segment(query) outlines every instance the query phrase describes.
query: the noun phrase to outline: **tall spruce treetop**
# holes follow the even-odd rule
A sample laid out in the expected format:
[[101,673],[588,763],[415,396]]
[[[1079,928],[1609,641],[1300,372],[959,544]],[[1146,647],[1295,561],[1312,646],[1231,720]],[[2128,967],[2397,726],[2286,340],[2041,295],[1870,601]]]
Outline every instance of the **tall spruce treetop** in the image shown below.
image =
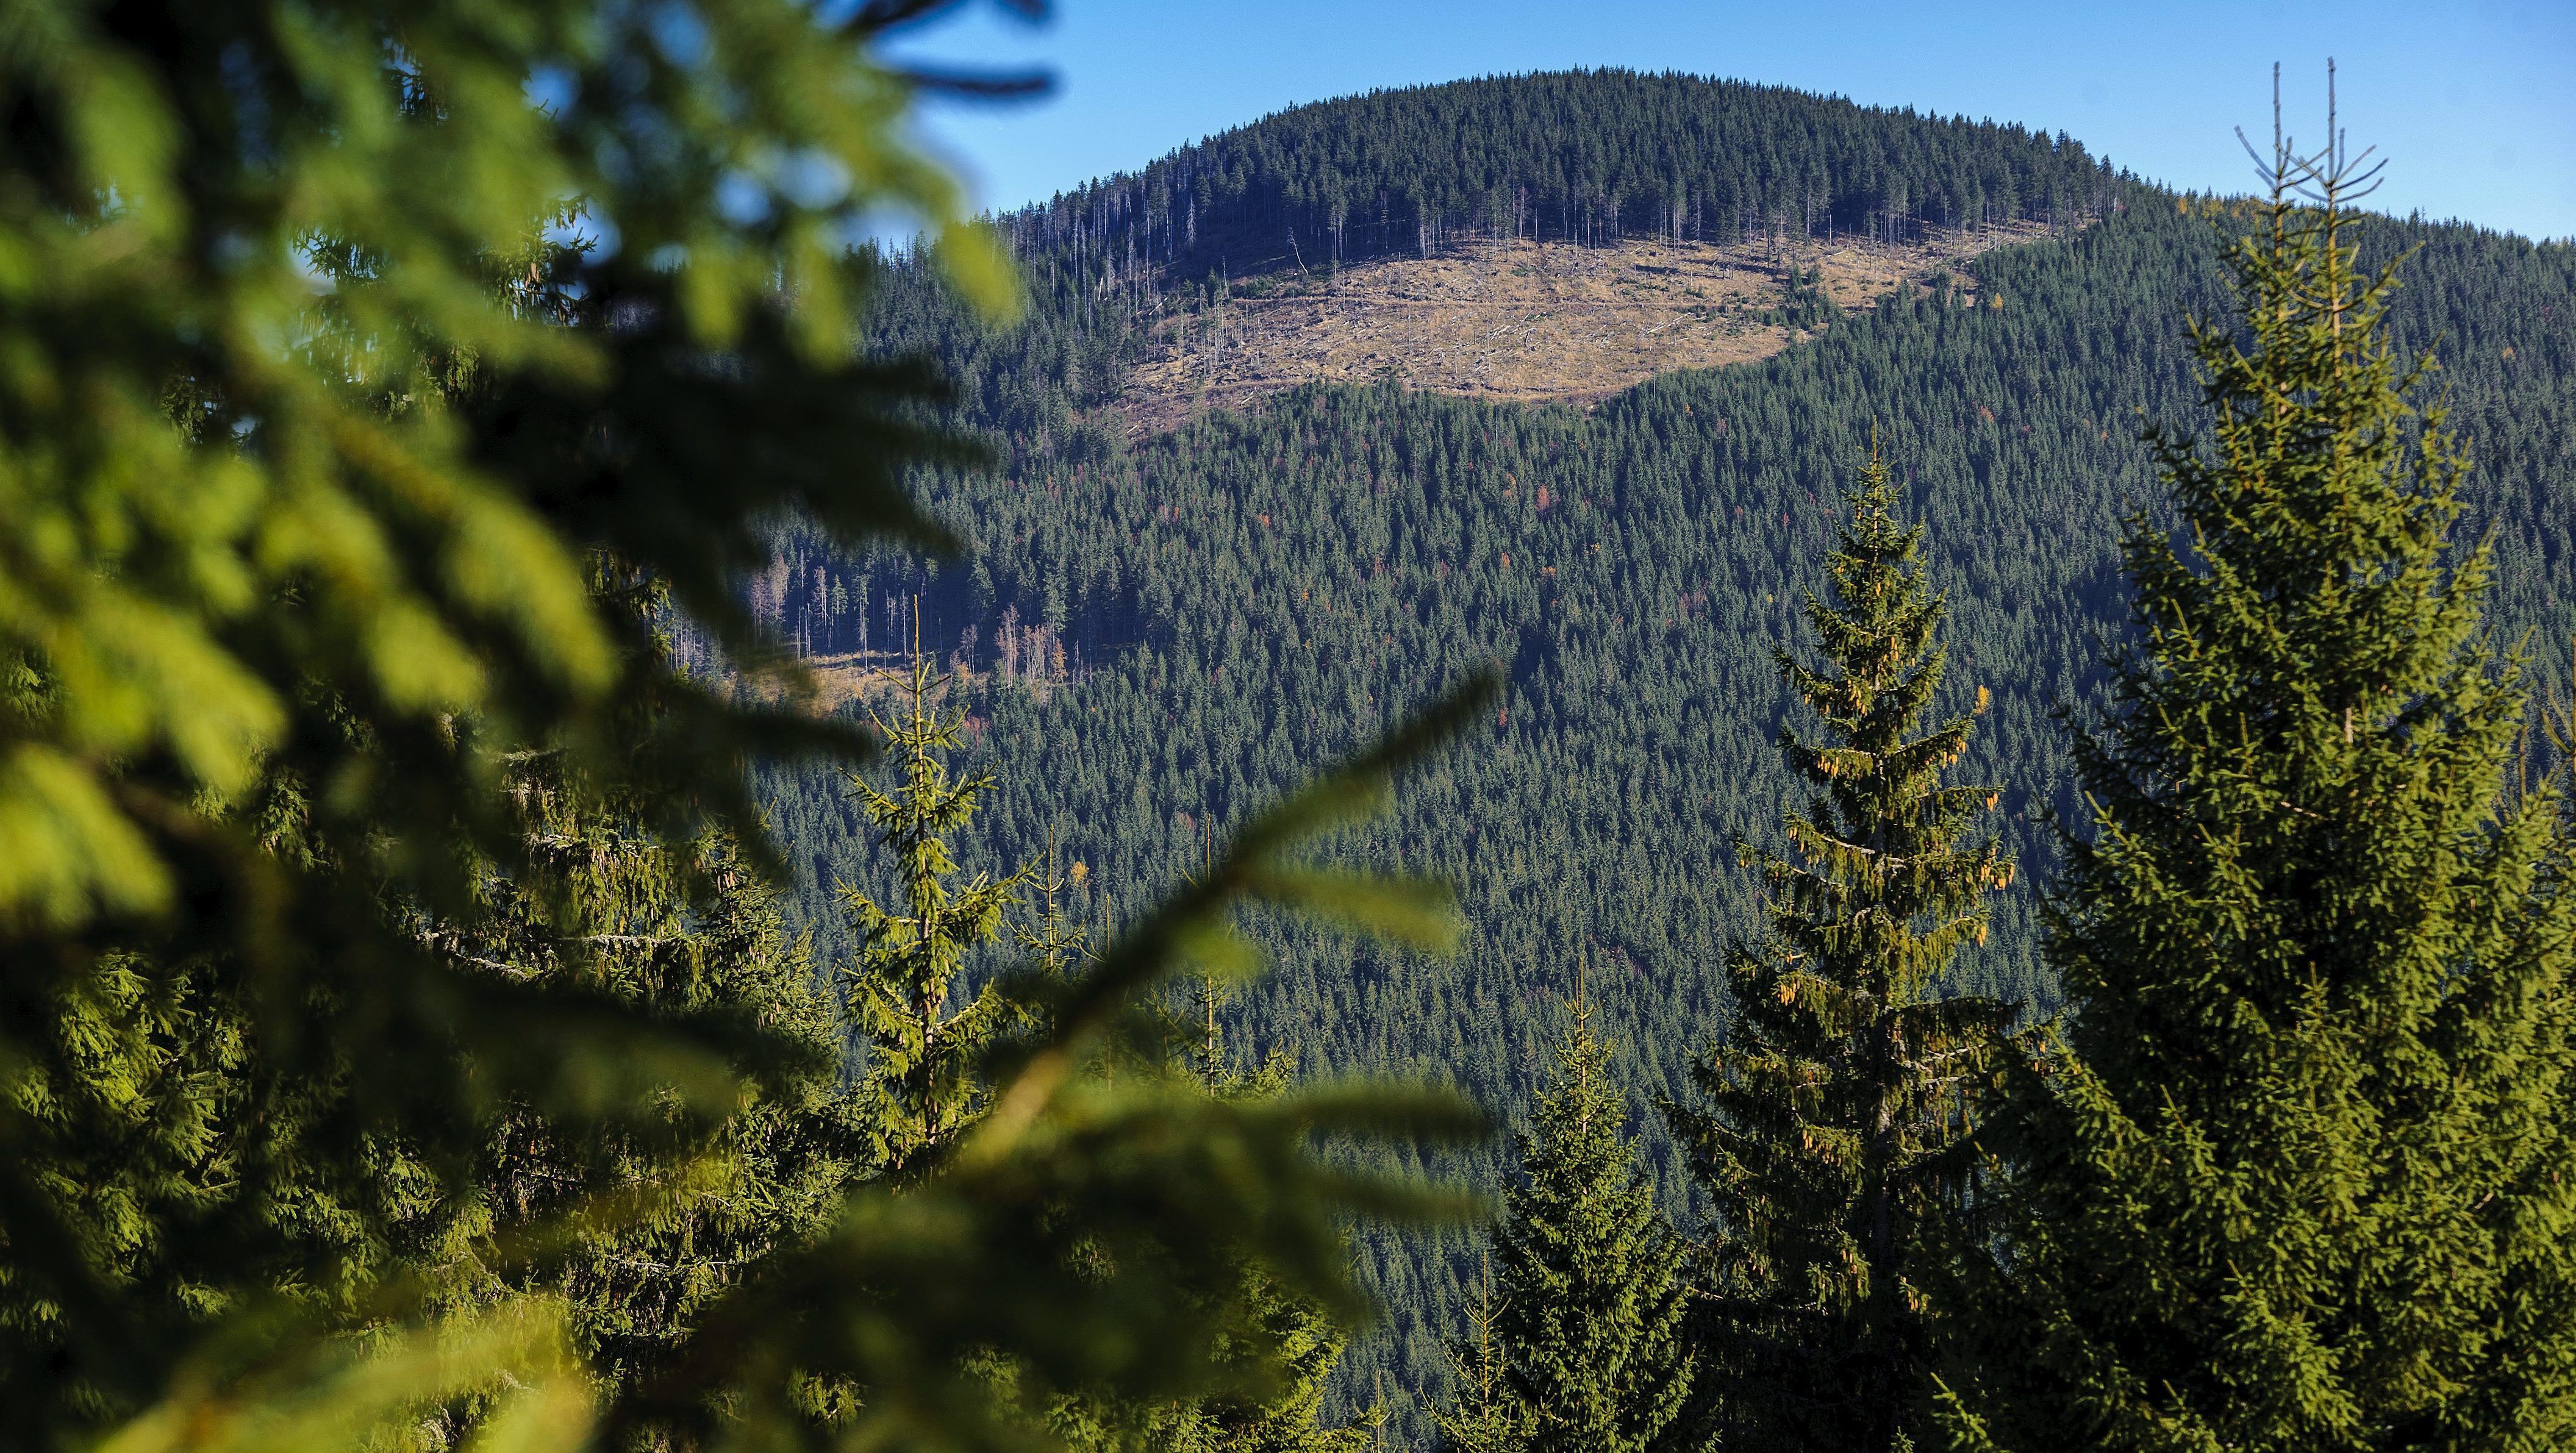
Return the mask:
[[1623,1100],[1608,1076],[1608,1052],[1591,1030],[1589,1004],[1579,997],[1570,1024],[1555,1048],[1556,1081],[1540,1098],[1534,1127],[1522,1137],[1522,1182],[1507,1195],[1507,1220],[1495,1238],[1500,1302],[1493,1331],[1503,1350],[1512,1392],[1526,1413],[1527,1448],[1537,1453],[1631,1453],[1654,1445],[1682,1410],[1693,1373],[1681,1337],[1685,1293],[1676,1249],[1633,1158]]
[[1994,842],[1963,843],[1971,818],[1993,803],[1991,788],[1942,784],[1970,739],[1971,714],[1919,728],[1946,664],[1935,638],[1944,612],[1914,567],[1924,530],[1895,522],[1888,467],[1874,448],[1827,568],[1834,600],[1808,595],[1804,608],[1829,663],[1820,671],[1782,653],[1787,681],[1828,730],[1820,743],[1783,731],[1780,750],[1816,793],[1785,825],[1796,859],[1765,855],[1770,937],[1729,959],[1736,1007],[1725,1038],[1696,1069],[1702,1104],[1670,1112],[1714,1210],[1709,1291],[1693,1331],[1706,1361],[1700,1414],[1730,1448],[1890,1449],[1905,1446],[1930,1395],[1922,1318],[1911,1272],[1929,1233],[1959,1205],[1969,1167],[1966,1109],[2015,1010],[1987,999],[1934,997],[1935,981],[1960,949],[1986,938],[1985,896],[2013,875]]
[[966,826],[994,779],[988,775],[952,779],[943,758],[963,731],[963,712],[929,704],[948,682],[916,648],[898,711],[869,713],[899,759],[904,781],[889,794],[853,772],[848,780],[893,861],[902,911],[890,910],[852,884],[838,887],[862,939],[856,963],[849,969],[849,1004],[869,1050],[864,1082],[881,1168],[899,1174],[945,1144],[970,1122],[981,1102],[975,1067],[1011,1016],[1011,1005],[990,981],[952,1013],[948,1004],[973,951],[1001,939],[1027,870],[997,880],[980,873],[959,887],[951,884],[960,872],[946,839]]
[[2362,184],[2339,141],[2303,156],[2277,130],[2258,230],[2226,250],[2242,324],[2193,326],[2213,439],[2155,438],[2182,529],[2140,516],[2126,544],[2138,644],[2113,664],[2117,707],[2105,731],[2076,743],[2094,819],[2049,907],[2048,949],[2074,1009],[2065,1054],[2048,1074],[2023,1076],[1996,1130],[2016,1164],[2000,1258],[1968,1262],[1955,1427],[1963,1445],[2025,1449],[2540,1449],[2576,1437],[2576,1283],[2569,1097],[2571,928],[2562,804],[2552,793],[2509,794],[2506,773],[2524,711],[2517,659],[2494,665],[2480,626],[2489,550],[2448,551],[2467,455],[2435,409],[2410,403],[2432,361],[2400,362],[2386,340],[2393,274],[2356,272],[2349,205]]

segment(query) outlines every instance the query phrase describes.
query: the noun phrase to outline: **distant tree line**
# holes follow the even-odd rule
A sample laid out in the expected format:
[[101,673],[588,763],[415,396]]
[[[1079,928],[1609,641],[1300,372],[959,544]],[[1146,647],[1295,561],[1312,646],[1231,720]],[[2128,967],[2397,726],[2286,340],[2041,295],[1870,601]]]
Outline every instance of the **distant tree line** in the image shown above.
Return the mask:
[[1490,1450],[2543,1448],[2576,1435],[2576,1202],[2563,1173],[2576,1136],[2576,838],[2564,761],[2536,783],[2517,759],[2532,722],[2522,659],[2496,655],[2484,617],[2492,542],[2454,538],[2467,457],[2423,387],[2428,358],[2398,354],[2385,335],[2395,275],[2356,271],[2341,141],[2312,156],[2279,147],[2272,198],[2228,256],[2234,316],[2192,329],[2208,424],[2153,440],[2181,532],[2141,512],[2126,527],[2133,634],[2112,665],[2113,703],[2075,737],[2088,808],[2045,895],[2044,952],[2068,999],[2063,1017],[2032,1027],[1996,999],[1936,992],[1944,965],[1986,943],[1985,899],[2013,876],[1978,822],[1993,791],[1951,779],[1976,713],[1933,719],[1940,617],[1877,457],[1846,496],[1847,517],[1806,621],[1822,660],[1781,659],[1815,735],[1784,731],[1779,747],[1809,792],[1786,820],[1786,854],[1763,856],[1768,930],[1731,959],[1734,1005],[1685,1095],[1666,1102],[1706,1208],[1679,1233],[1653,1210],[1580,995],[1537,1108],[1440,1424],[1446,1449]]
[[1285,267],[1314,272],[1369,257],[1422,254],[1457,239],[1521,237],[1601,246],[1630,238],[1733,242],[1765,237],[1849,235],[1875,241],[1911,240],[1928,227],[1963,228],[2026,222],[2067,227],[2117,204],[2118,178],[2074,140],[2010,125],[1873,107],[1789,89],[1680,74],[1609,69],[1496,77],[1382,91],[1293,108],[1179,149],[1136,173],[1112,176],[998,220],[1023,256],[1116,278],[1151,267],[1193,279],[1215,271],[1238,277]]
[[[2215,236],[2254,224],[2244,205],[2134,186],[2120,209],[2070,235],[1984,253],[1968,278],[1830,325],[1823,336],[1760,365],[1666,376],[1589,409],[1500,407],[1386,386],[1313,388],[1139,438],[1104,408],[1134,309],[1037,288],[1021,326],[970,330],[934,289],[890,285],[879,316],[885,346],[931,351],[956,377],[962,415],[1002,457],[996,477],[926,476],[923,499],[977,546],[964,561],[847,554],[794,527],[782,532],[781,625],[855,649],[857,625],[813,589],[814,570],[876,600],[870,642],[885,646],[884,602],[920,593],[932,651],[946,661],[973,635],[967,750],[1001,776],[967,852],[998,867],[1039,857],[1051,833],[1091,871],[1068,899],[1086,923],[1112,916],[1193,861],[1206,823],[1226,824],[1434,683],[1488,659],[1508,664],[1508,693],[1478,744],[1421,768],[1388,821],[1345,845],[1455,875],[1467,910],[1467,952],[1431,963],[1280,924],[1259,927],[1282,968],[1227,1001],[1229,1029],[1259,1055],[1279,1048],[1311,1075],[1387,1070],[1442,1074],[1517,1122],[1545,1082],[1575,945],[1590,961],[1589,994],[1664,1212],[1687,1220],[1699,1191],[1656,1104],[1688,1095],[1699,1028],[1728,1012],[1727,950],[1761,928],[1760,884],[1734,860],[1735,833],[1778,847],[1743,805],[1785,801],[1797,784],[1765,744],[1787,711],[1770,651],[1802,630],[1795,603],[1840,522],[1839,496],[1876,430],[1903,512],[1932,524],[1924,558],[1949,606],[1946,710],[1992,692],[1960,770],[2002,790],[1994,821],[2021,884],[2051,881],[2060,860],[2046,817],[2082,810],[2053,707],[2109,704],[2098,642],[2124,628],[2118,540],[2124,499],[2165,508],[2137,421],[2185,417],[2200,397],[2179,321],[2228,306]],[[2576,627],[2576,550],[2559,483],[2576,464],[2576,251],[2465,227],[2359,215],[2347,234],[2371,267],[2416,250],[2387,322],[2401,351],[2438,345],[2451,420],[2475,453],[2458,531],[2497,550],[2488,608],[2502,638],[2564,642]],[[1420,1402],[1452,1379],[1442,1341],[1464,1326],[1481,1272],[1469,1237],[1360,1233],[1361,1259],[1391,1316],[1344,1355],[1334,1406],[1356,1411],[1387,1387],[1392,1431],[1428,1438]],[[786,907],[826,954],[846,949],[827,885],[868,839],[828,775],[766,772],[762,794],[805,882]],[[1988,946],[1954,963],[1945,987],[2050,1008],[2059,1001],[2028,892],[1998,896]],[[1053,628],[1082,679],[1072,691],[999,669],[1004,613]],[[1435,1162],[1502,1185],[1509,1162],[1479,1153]],[[2565,659],[2543,646],[2535,677],[2563,690]]]

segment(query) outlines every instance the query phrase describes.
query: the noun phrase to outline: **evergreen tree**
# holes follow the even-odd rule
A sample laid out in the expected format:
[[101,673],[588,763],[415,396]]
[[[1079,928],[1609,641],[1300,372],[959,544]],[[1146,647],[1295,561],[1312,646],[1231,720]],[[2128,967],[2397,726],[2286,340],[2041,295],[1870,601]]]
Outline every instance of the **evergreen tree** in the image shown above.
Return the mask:
[[[1255,1392],[1199,1400],[1170,1413],[1155,1446],[1182,1453],[1362,1453],[1384,1412],[1372,1406],[1341,1427],[1323,1422],[1325,1386],[1348,1340],[1343,1326],[1312,1299],[1295,1294],[1256,1264],[1246,1263],[1240,1292],[1257,1335],[1220,1355],[1260,1356],[1267,1347],[1274,1362],[1267,1377],[1252,1384]],[[1237,1102],[1275,1101],[1289,1090],[1292,1073],[1287,1055],[1275,1051],[1251,1070],[1222,1060],[1207,1088],[1212,1097]]]
[[1992,1133],[2010,1158],[2002,1236],[1944,1296],[1962,1325],[1953,1423],[1962,1447],[2027,1449],[2547,1449],[2576,1439],[2576,1126],[2570,1005],[2576,949],[2563,798],[2507,790],[2525,700],[2519,659],[2493,663],[2480,617],[2493,566],[2489,543],[2450,550],[2468,456],[2435,409],[2410,403],[2432,362],[2402,365],[2388,338],[2393,271],[2360,272],[2352,243],[2357,176],[2329,114],[2329,144],[2305,155],[2277,133],[2259,229],[2227,250],[2241,321],[2192,327],[2213,439],[2153,436],[2182,528],[2141,516],[2127,537],[2136,644],[2115,662],[2118,711],[2077,749],[2095,819],[2051,901],[2047,948],[2074,1010],[2063,1053],[2041,1073],[2020,1074]]
[[1531,1432],[1529,1408],[1521,1402],[1510,1382],[1505,1348],[1498,1343],[1496,1332],[1504,1307],[1493,1278],[1489,1251],[1467,1315],[1469,1334],[1453,1342],[1450,1353],[1454,1392],[1449,1402],[1433,1411],[1441,1447],[1451,1453],[1516,1453],[1528,1445]]
[[1506,1220],[1495,1236],[1498,1298],[1494,1331],[1528,1438],[1517,1445],[1542,1453],[1632,1453],[1653,1446],[1681,1412],[1695,1371],[1681,1337],[1685,1295],[1677,1249],[1625,1137],[1625,1104],[1607,1075],[1608,1053],[1590,1028],[1590,1004],[1578,994],[1571,1021],[1554,1048],[1556,1079],[1539,1100],[1534,1126],[1520,1137],[1522,1179],[1507,1195]]
[[[500,1116],[475,1165],[476,1190],[456,1227],[443,1226],[447,1203],[434,1201],[413,1218],[459,1242],[444,1261],[447,1300],[471,1303],[531,1292],[559,1292],[592,1371],[611,1390],[646,1378],[683,1349],[697,1312],[764,1257],[814,1237],[868,1166],[867,1128],[838,1076],[838,1028],[804,942],[786,933],[776,887],[748,868],[739,849],[718,834],[674,848],[540,764],[523,764],[521,796],[537,872],[487,879],[488,914],[431,939],[462,965],[558,986],[591,988],[650,1012],[728,1013],[795,1048],[745,1084],[743,1101],[729,1114],[611,1130],[561,1122],[519,1103]],[[539,1261],[479,1256],[497,1239],[556,1234],[566,1222],[577,1229]],[[630,1207],[626,1215],[584,1214],[602,1203]]]
[[[1239,1290],[1256,1335],[1220,1350],[1220,1356],[1251,1356],[1264,1347],[1274,1349],[1269,1376],[1249,1382],[1250,1391],[1171,1407],[1155,1414],[1149,1447],[1174,1453],[1362,1453],[1383,1418],[1383,1407],[1371,1406],[1341,1427],[1323,1422],[1325,1387],[1347,1342],[1345,1327],[1312,1299],[1295,1294],[1255,1263],[1245,1264]],[[1173,1063],[1212,1100],[1242,1104],[1276,1103],[1291,1090],[1294,1072],[1288,1052],[1277,1049],[1248,1067],[1227,1046],[1221,1014],[1224,986],[1211,970],[1194,984],[1197,1023],[1183,1029],[1191,1048]],[[1209,870],[1215,834],[1208,830],[1200,846],[1200,875]]]
[[[837,889],[861,937],[856,961],[846,970],[849,1005],[866,1050],[862,1090],[880,1170],[901,1176],[947,1144],[979,1113],[983,1093],[975,1078],[979,1061],[1016,1018],[1014,1006],[989,979],[953,1012],[948,1005],[973,952],[1001,940],[1028,870],[997,879],[980,873],[962,884],[946,839],[965,828],[995,779],[988,774],[951,779],[943,754],[956,750],[964,724],[963,710],[930,705],[950,684],[915,647],[901,689],[901,708],[888,714],[869,707],[869,715],[898,758],[904,778],[894,792],[881,791],[856,772],[848,778],[893,865],[900,910],[890,910],[848,882]],[[1060,937],[1060,924],[1041,931]]]
[[[1428,946],[1449,932],[1426,888],[1298,872],[1282,855],[1382,798],[1391,773],[1473,712],[1466,696],[1258,817],[1206,886],[1173,896],[1052,994],[1050,1033],[1009,1067],[970,1156],[922,1186],[855,1185],[802,1205],[810,1162],[739,1117],[817,1091],[809,1009],[768,994],[797,969],[784,942],[742,948],[747,979],[701,983],[677,940],[727,934],[720,895],[660,899],[657,863],[723,841],[774,882],[785,869],[749,793],[752,761],[854,760],[862,734],[781,702],[811,684],[740,587],[777,564],[785,515],[840,547],[953,544],[906,492],[919,466],[981,458],[927,412],[943,392],[931,370],[853,351],[880,260],[845,245],[851,221],[893,203],[925,217],[953,281],[1000,314],[1014,292],[1006,259],[902,134],[918,79],[878,58],[881,36],[942,6],[726,0],[647,13],[601,0],[253,7],[35,0],[11,10],[0,78],[15,121],[0,176],[0,325],[14,363],[0,374],[0,1371],[0,1444],[263,1447],[419,1441],[433,1411],[480,1405],[496,1446],[773,1446],[822,1431],[873,1444],[1024,1446],[965,1363],[998,1350],[1040,1385],[1195,1398],[1258,1379],[1280,1348],[1236,1293],[1247,1260],[1341,1314],[1355,1306],[1334,1234],[1345,1216],[1434,1211],[1436,1199],[1322,1163],[1316,1137],[1463,1133],[1463,1111],[1417,1094],[1221,1105],[1149,1082],[1107,1096],[1068,1079],[1140,991],[1193,955],[1241,954],[1226,916],[1238,899],[1333,912]],[[514,902],[582,863],[519,809],[537,758],[584,785],[572,806],[640,896]],[[694,624],[698,661],[676,661],[632,596],[641,584]],[[686,1205],[703,1150],[750,1168],[712,1204]],[[448,1299],[461,1260],[500,1270],[509,1294]],[[477,1184],[536,1223],[474,1225]],[[601,1195],[541,1193],[549,1160]],[[612,225],[620,247],[559,240]]]
[[1078,862],[1070,872],[1059,865],[1055,833],[1049,830],[1043,869],[1030,884],[1037,894],[1038,910],[1034,924],[1014,927],[1013,934],[1031,965],[1051,979],[1062,979],[1089,955],[1089,937],[1064,916],[1061,899],[1068,888],[1079,886],[1088,876],[1087,866]]
[[1695,1069],[1700,1103],[1667,1110],[1715,1215],[1706,1250],[1710,1283],[1693,1319],[1692,1342],[1702,1361],[1698,1416],[1726,1448],[1892,1450],[1910,1446],[1930,1389],[1915,1269],[1931,1231],[1963,1204],[1970,1095],[2016,1011],[1986,998],[1937,996],[1939,980],[1957,952],[1987,937],[1986,895],[2012,876],[1995,843],[1963,843],[1970,819],[1993,801],[1992,789],[1941,782],[1970,742],[1972,715],[1922,724],[1944,677],[1943,600],[1925,590],[1916,561],[1925,531],[1896,523],[1888,466],[1873,447],[1827,567],[1833,599],[1807,594],[1803,610],[1827,657],[1821,672],[1781,653],[1787,683],[1827,731],[1817,743],[1784,728],[1779,749],[1815,795],[1784,824],[1796,860],[1765,854],[1769,938],[1729,958],[1735,1008],[1723,1038]]
[[[1344,1325],[1312,1298],[1298,1295],[1255,1262],[1246,1260],[1231,1292],[1245,1307],[1246,1335],[1222,1335],[1211,1350],[1220,1363],[1237,1362],[1246,1377],[1237,1390],[1212,1397],[1138,1404],[1099,1396],[1060,1400],[1046,1421],[1074,1448],[1107,1450],[1133,1447],[1152,1453],[1361,1453],[1384,1414],[1374,1406],[1341,1427],[1323,1422],[1326,1384],[1348,1340]],[[1158,1071],[1210,1100],[1248,1105],[1280,1102],[1292,1087],[1291,1057],[1278,1049],[1250,1068],[1228,1051],[1217,1012],[1221,995],[1214,975],[1202,975],[1195,987],[1195,1023],[1172,1023],[1169,1032],[1191,1043],[1186,1053],[1174,1057]],[[1023,936],[1034,949],[1069,937],[1049,905],[1036,931]]]

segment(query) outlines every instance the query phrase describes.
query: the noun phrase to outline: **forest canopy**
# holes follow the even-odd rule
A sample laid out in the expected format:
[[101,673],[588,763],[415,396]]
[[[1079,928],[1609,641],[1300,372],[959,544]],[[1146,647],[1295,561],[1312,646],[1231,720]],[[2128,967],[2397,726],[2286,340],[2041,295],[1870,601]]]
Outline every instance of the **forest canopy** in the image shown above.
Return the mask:
[[[748,782],[754,762],[860,765],[872,739],[806,708],[810,681],[737,592],[776,559],[782,516],[837,550],[955,545],[913,501],[911,471],[983,457],[942,422],[936,371],[859,348],[862,306],[885,272],[851,230],[879,205],[931,218],[946,283],[989,321],[1018,306],[1008,259],[903,136],[917,83],[875,58],[880,35],[935,6],[711,0],[695,5],[127,5],[14,6],[0,56],[13,142],[0,159],[0,653],[8,670],[0,733],[0,1309],[0,1443],[31,1448],[1023,1446],[1045,1426],[1248,1417],[1310,1428],[1318,1320],[1359,1318],[1338,1238],[1349,1221],[1455,1213],[1419,1180],[1329,1167],[1322,1146],[1439,1141],[1476,1125],[1454,1097],[1428,1090],[1212,1093],[1182,1073],[1147,989],[1183,965],[1239,969],[1236,900],[1331,916],[1428,948],[1449,934],[1445,897],[1429,885],[1301,868],[1299,843],[1377,807],[1392,775],[1478,708],[1476,683],[1239,824],[1190,887],[1006,985],[1014,1029],[966,1049],[978,1118],[933,1148],[883,1136],[850,1078],[849,984],[779,919],[780,852]],[[721,678],[682,665],[678,637],[723,653]]]
[[[909,138],[925,87],[1018,88],[902,71],[886,37],[949,12],[937,0],[115,5],[28,0],[0,28],[0,963],[0,1447],[263,1448],[1472,1449],[2554,1447],[2576,1423],[2568,1190],[2567,669],[2550,647],[2576,629],[2576,248],[2353,210],[2345,155],[2278,144],[2267,198],[2177,196],[2044,133],[1704,77],[1587,70],[1385,91],[1285,110],[1025,211],[979,220]],[[1574,405],[1481,404],[1380,378],[1139,425],[1118,395],[1154,329],[1222,324],[1237,284],[1333,302],[1346,263],[1606,248],[1899,247],[1935,231],[1990,232],[1971,261],[1846,309],[1770,248],[1791,347]],[[909,249],[858,241],[889,207],[929,220]]]
[[[914,595],[940,654],[969,663],[975,757],[1002,772],[976,835],[994,865],[1031,861],[1053,835],[1091,874],[1068,900],[1093,921],[1195,858],[1199,834],[1355,740],[1424,685],[1491,658],[1509,666],[1502,709],[1422,776],[1357,849],[1445,873],[1460,885],[1466,932],[1456,958],[1425,963],[1286,926],[1264,927],[1281,969],[1228,1002],[1232,1034],[1295,1055],[1307,1073],[1410,1072],[1447,1077],[1515,1125],[1531,1114],[1579,954],[1665,1211],[1687,1218],[1689,1172],[1655,1105],[1685,1095],[1706,1028],[1728,1018],[1727,952],[1761,927],[1760,884],[1735,859],[1736,834],[1765,847],[1793,784],[1768,744],[1793,708],[1773,669],[1840,519],[1837,501],[1877,435],[1901,516],[1924,524],[1927,577],[1948,606],[1943,712],[1992,696],[1958,771],[2000,791],[1994,821],[2019,886],[1995,898],[1990,941],[1952,964],[1941,992],[1986,994],[2045,1013],[2063,1001],[2040,949],[2035,895],[2060,862],[2049,816],[2082,817],[2057,708],[2109,705],[2101,648],[2127,629],[2120,540],[2126,506],[2165,498],[2141,423],[2188,424],[2201,402],[2183,325],[2230,307],[2221,248],[2256,224],[2249,205],[2115,177],[2104,207],[2072,227],[1991,249],[1940,283],[1893,296],[1758,364],[1666,375],[1587,407],[1489,404],[1388,383],[1303,387],[1242,411],[1208,409],[1170,428],[1140,429],[1119,413],[1116,380],[1145,330],[1189,307],[1166,269],[1075,267],[1075,252],[1020,247],[1032,286],[1024,324],[966,330],[941,287],[907,270],[878,297],[872,337],[937,356],[960,384],[960,417],[1003,455],[994,479],[927,478],[922,497],[977,545],[966,560],[843,556],[791,538],[754,603],[818,658],[857,661],[882,653]],[[2459,539],[2492,538],[2497,564],[2485,606],[2500,643],[2532,634],[2534,683],[2562,692],[2576,605],[2563,481],[2576,465],[2576,248],[2359,211],[2345,235],[2367,269],[2408,257],[2385,322],[2401,356],[2435,347],[2450,418],[2475,463],[2461,483]],[[1444,1340],[1463,1333],[1482,1275],[1471,1239],[1360,1235],[1364,1267],[1392,1308],[1387,1330],[1354,1343],[1335,1388],[1343,1409],[1429,1398],[1455,1376]],[[828,945],[839,931],[820,894],[857,839],[854,818],[819,779],[775,771],[762,789],[806,881],[790,909]],[[1441,87],[1368,100],[1423,108],[1390,124],[1428,128]],[[1480,1183],[1509,1184],[1506,1144],[1463,1160]],[[1858,109],[1901,151],[1926,121]]]

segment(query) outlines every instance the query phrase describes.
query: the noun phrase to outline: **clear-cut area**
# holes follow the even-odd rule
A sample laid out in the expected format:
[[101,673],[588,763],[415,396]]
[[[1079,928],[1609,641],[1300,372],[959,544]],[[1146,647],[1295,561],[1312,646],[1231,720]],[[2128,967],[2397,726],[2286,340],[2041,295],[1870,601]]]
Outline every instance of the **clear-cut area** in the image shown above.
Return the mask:
[[1935,233],[1925,241],[1894,244],[1798,237],[1725,245],[1654,240],[1591,247],[1523,240],[1469,243],[1423,258],[1380,259],[1342,268],[1276,273],[1231,287],[1217,302],[1162,321],[1155,331],[1156,346],[1130,376],[1121,408],[1139,427],[1166,427],[1206,407],[1234,407],[1311,382],[1363,382],[1392,376],[1415,388],[1492,400],[1590,400],[1619,392],[1662,372],[1754,361],[1772,356],[1811,331],[1816,310],[1798,318],[1800,295],[1819,292],[1838,312],[1859,312],[1899,287],[1924,287],[1945,270],[1972,292],[1965,265],[1993,247],[2045,234],[2028,224]]

